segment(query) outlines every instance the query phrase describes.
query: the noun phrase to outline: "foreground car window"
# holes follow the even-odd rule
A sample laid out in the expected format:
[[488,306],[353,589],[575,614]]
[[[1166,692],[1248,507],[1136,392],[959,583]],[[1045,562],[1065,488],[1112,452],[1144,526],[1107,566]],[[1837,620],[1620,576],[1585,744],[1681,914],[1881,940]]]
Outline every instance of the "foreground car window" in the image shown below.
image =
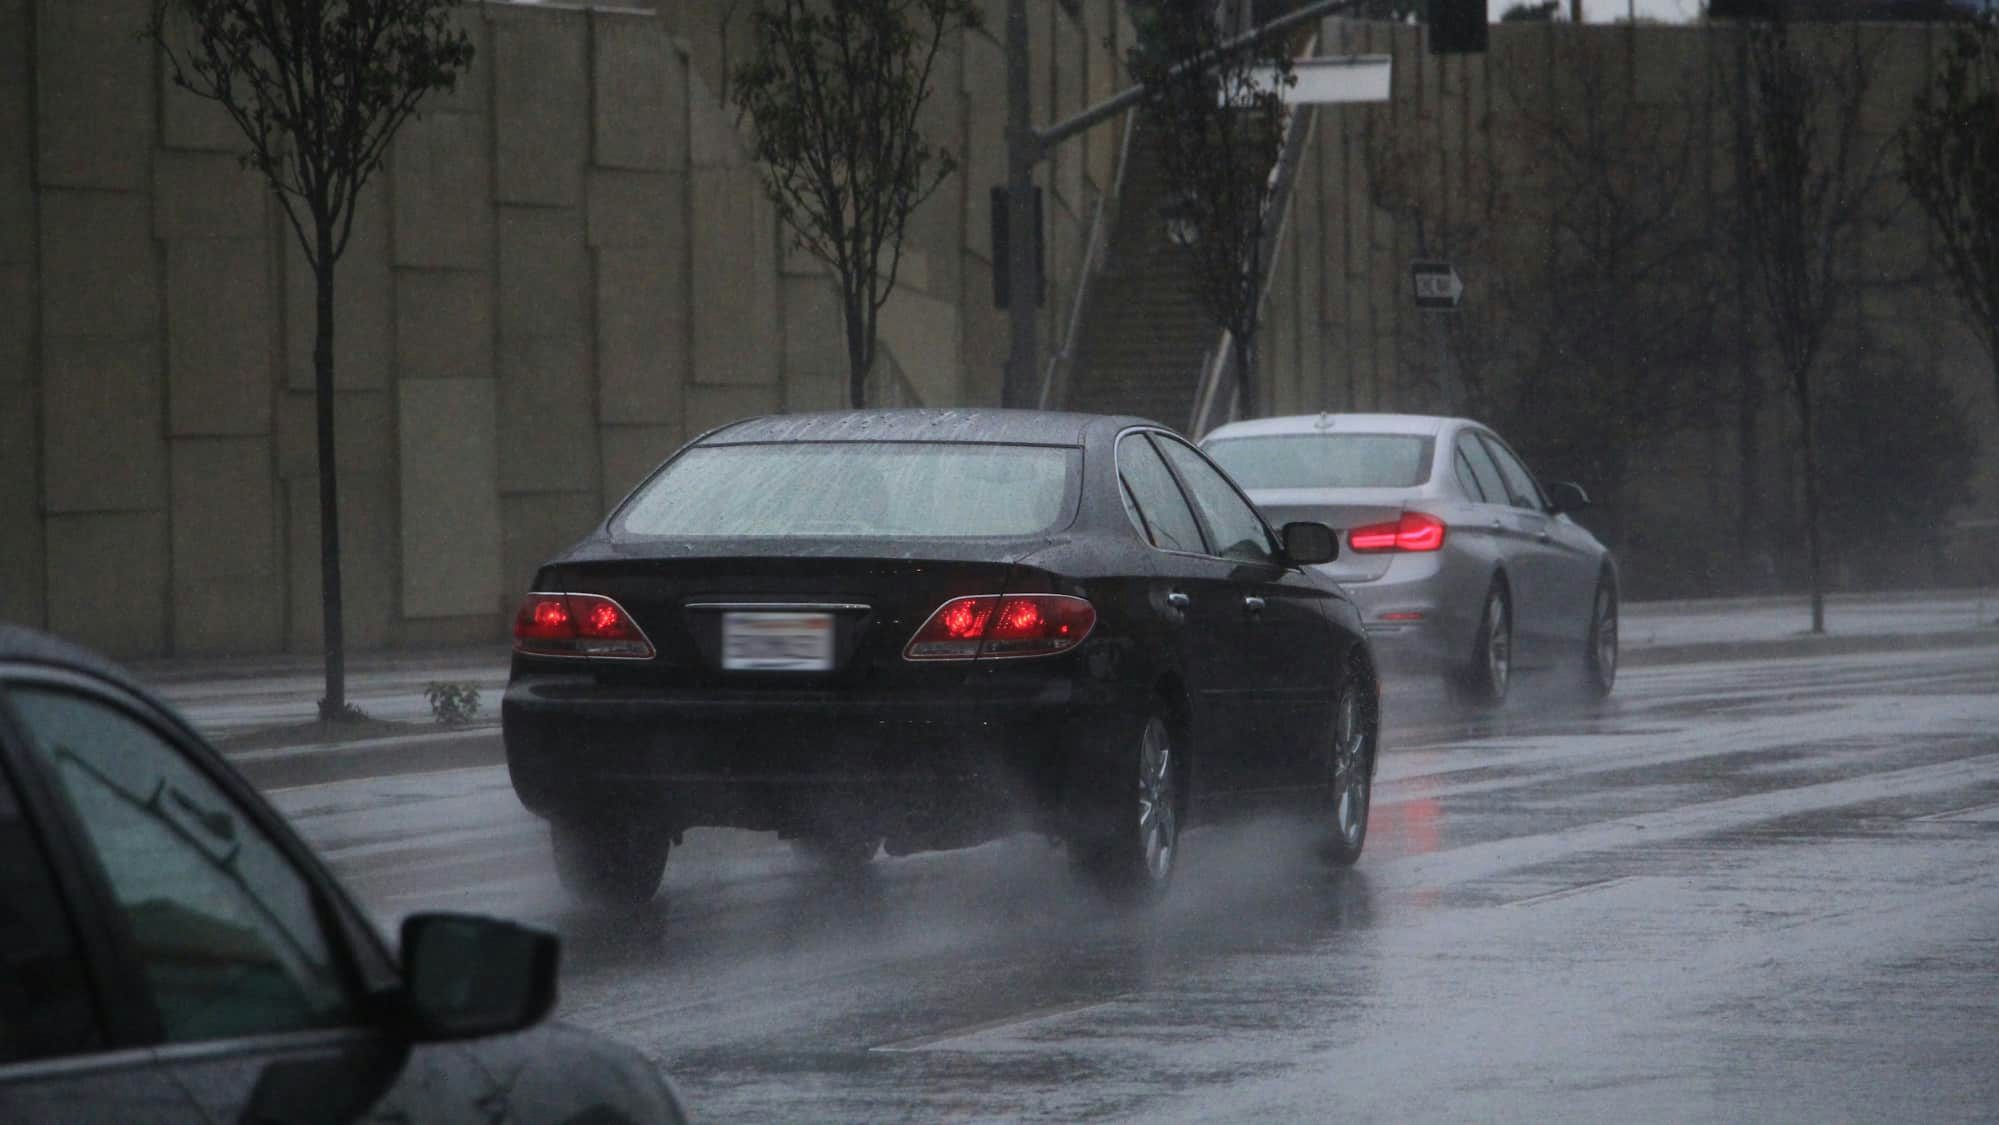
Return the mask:
[[1235,561],[1265,564],[1274,558],[1275,550],[1265,526],[1254,510],[1240,496],[1225,478],[1188,446],[1176,441],[1156,438],[1156,442],[1190,493],[1218,556]]
[[273,844],[167,742],[125,713],[79,695],[43,689],[16,689],[11,699],[36,751],[81,824],[130,931],[142,971],[170,1042],[322,1028],[346,1022],[352,1006],[314,912],[310,887]]
[[1219,440],[1205,447],[1208,455],[1246,489],[1333,488],[1409,488],[1428,482],[1435,439],[1418,435],[1350,434],[1282,434]]
[[831,442],[706,446],[689,450],[640,488],[614,520],[613,533],[641,537],[815,537],[914,538],[1023,537],[1048,533],[1067,521],[1074,506],[1080,451],[1059,447],[987,444]]
[[37,837],[24,817],[8,778],[0,772],[0,1064],[27,1059],[77,1053],[97,1047],[99,1038],[81,955]]

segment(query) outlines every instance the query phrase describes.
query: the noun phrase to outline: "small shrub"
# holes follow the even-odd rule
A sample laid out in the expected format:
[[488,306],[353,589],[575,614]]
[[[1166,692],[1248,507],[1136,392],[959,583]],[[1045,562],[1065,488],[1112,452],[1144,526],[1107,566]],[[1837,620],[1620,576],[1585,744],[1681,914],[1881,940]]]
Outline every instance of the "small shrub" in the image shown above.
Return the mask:
[[351,702],[344,703],[339,709],[330,708],[326,698],[321,698],[317,704],[319,720],[322,724],[357,723],[366,721],[368,717],[359,706]]
[[478,713],[480,705],[480,691],[468,682],[431,682],[424,692],[437,723],[449,726],[462,725],[471,721]]

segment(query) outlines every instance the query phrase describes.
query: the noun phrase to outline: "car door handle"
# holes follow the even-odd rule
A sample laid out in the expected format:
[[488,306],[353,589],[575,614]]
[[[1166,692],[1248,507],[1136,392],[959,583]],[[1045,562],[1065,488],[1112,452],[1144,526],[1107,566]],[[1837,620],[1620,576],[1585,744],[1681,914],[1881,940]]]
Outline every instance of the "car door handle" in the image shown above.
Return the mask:
[[1166,599],[1170,607],[1183,610],[1191,606],[1191,598],[1185,593],[1174,591],[1168,593]]
[[1538,533],[1538,540],[1542,543],[1548,543],[1552,541],[1552,534],[1548,531],[1544,530]]
[[1243,601],[1244,608],[1252,613],[1259,613],[1264,610],[1266,603],[1262,597],[1254,596],[1246,596]]

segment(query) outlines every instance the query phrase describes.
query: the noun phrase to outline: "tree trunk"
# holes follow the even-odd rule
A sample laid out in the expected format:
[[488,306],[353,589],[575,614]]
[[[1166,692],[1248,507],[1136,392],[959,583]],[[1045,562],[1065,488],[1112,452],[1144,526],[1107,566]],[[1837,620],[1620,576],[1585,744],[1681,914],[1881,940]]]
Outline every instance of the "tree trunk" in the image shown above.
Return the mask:
[[1238,337],[1239,365],[1238,369],[1239,417],[1245,419],[1257,417],[1259,410],[1257,396],[1257,333],[1253,331]]
[[866,319],[860,302],[850,293],[845,296],[844,303],[849,371],[848,399],[851,409],[863,409],[866,404],[866,387],[871,361]]
[[1746,319],[1742,326],[1743,338],[1738,353],[1737,437],[1739,498],[1736,535],[1739,560],[1759,589],[1764,578],[1762,563],[1772,549],[1764,524],[1761,472],[1762,465],[1760,417],[1763,399],[1763,387],[1748,334],[1749,328]]
[[1801,372],[1794,376],[1803,431],[1803,443],[1805,486],[1805,518],[1812,622],[1811,632],[1816,635],[1825,633],[1824,606],[1824,583],[1820,512],[1820,486],[1817,443],[1807,376]]
[[314,370],[321,547],[322,616],[325,682],[325,695],[320,704],[321,720],[337,720],[346,716],[344,645],[335,434],[334,394],[333,311],[335,275],[334,236],[329,222],[318,223],[317,248],[313,263],[316,284]]

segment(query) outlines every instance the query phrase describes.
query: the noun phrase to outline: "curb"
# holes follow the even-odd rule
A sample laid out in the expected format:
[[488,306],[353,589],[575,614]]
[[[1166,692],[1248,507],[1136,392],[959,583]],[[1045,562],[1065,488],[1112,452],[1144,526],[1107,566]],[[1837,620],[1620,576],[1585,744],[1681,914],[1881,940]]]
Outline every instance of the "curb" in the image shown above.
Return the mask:
[[1717,642],[1656,646],[1625,650],[1619,655],[1622,667],[1650,667],[1695,663],[1904,652],[1969,648],[1999,647],[1999,628],[1941,633],[1807,636],[1761,641]]

